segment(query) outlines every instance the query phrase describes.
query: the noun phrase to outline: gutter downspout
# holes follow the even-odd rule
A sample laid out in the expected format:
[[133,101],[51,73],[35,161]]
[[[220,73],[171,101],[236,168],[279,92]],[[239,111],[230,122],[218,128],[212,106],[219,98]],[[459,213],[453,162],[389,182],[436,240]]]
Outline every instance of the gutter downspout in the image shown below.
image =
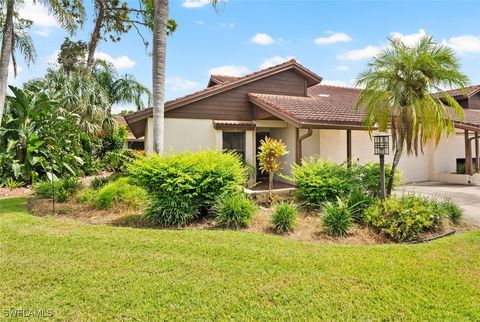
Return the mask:
[[307,133],[301,136],[300,135],[300,129],[298,128],[296,128],[296,157],[295,159],[297,164],[301,165],[302,153],[302,141],[307,138],[311,136],[313,133],[313,129],[309,127]]

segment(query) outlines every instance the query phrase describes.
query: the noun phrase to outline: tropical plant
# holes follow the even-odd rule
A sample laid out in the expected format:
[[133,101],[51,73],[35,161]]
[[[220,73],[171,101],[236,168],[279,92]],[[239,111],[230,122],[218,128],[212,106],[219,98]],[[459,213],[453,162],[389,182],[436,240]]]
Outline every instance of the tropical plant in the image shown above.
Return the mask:
[[269,177],[269,199],[271,202],[272,196],[273,182],[274,174],[281,169],[281,157],[289,153],[288,152],[286,146],[281,140],[277,140],[267,137],[263,140],[261,140],[259,150],[257,157],[259,161],[259,168],[262,173],[268,173]]
[[341,198],[337,198],[336,202],[332,202],[328,201],[323,204],[322,215],[322,223],[325,230],[329,235],[334,236],[343,236],[347,235],[348,231],[351,227],[353,223],[353,219],[351,214],[351,210],[347,202],[342,200]]
[[[11,56],[15,74],[16,72],[16,50],[19,50],[24,57],[28,62],[32,62],[35,56],[34,48],[30,39],[26,33],[26,29],[31,25],[31,21],[19,18],[18,13],[19,7],[23,5],[23,1],[9,0],[3,0],[1,7],[6,9],[0,13],[1,31],[0,70],[0,126],[3,120],[3,117],[6,95],[8,76],[8,70]],[[81,25],[85,16],[85,13],[82,1],[78,0],[52,1],[46,0],[41,3],[47,5],[48,9],[55,17],[61,26],[72,34],[80,24]]]
[[219,197],[212,209],[216,223],[221,226],[228,228],[235,228],[235,229],[248,227],[249,224],[257,210],[255,203],[250,199],[242,194],[238,193],[236,194],[227,194]]
[[7,106],[4,123],[0,130],[0,176],[13,177],[28,182],[51,171],[57,175],[62,176],[67,173],[71,175],[77,175],[82,173],[82,168],[86,161],[91,159],[88,149],[88,143],[77,124],[77,118],[73,115],[58,107],[58,103],[54,101],[45,93],[32,93],[11,86],[10,88],[14,95],[7,97]]
[[197,200],[186,198],[180,195],[167,193],[162,195],[154,194],[150,194],[150,200],[149,205],[145,213],[146,218],[162,226],[175,226],[179,227],[184,226],[194,220],[200,213],[200,208]]
[[459,224],[461,221],[463,217],[464,213],[463,209],[455,202],[451,199],[447,198],[437,203],[437,211],[441,212],[443,216],[448,217],[453,224]]
[[146,190],[138,186],[133,184],[131,179],[127,178],[119,178],[119,179],[108,183],[94,192],[89,198],[89,202],[93,207],[101,209],[106,209],[116,205],[121,204],[133,209],[140,209],[147,204],[148,198]]
[[[464,88],[468,81],[468,77],[460,72],[460,63],[451,48],[435,43],[431,36],[424,36],[413,46],[407,45],[397,38],[390,39],[390,46],[371,61],[367,69],[358,76],[356,86],[364,88],[358,98],[357,107],[364,110],[366,115],[365,123],[371,133],[375,127],[382,131],[386,131],[390,128],[393,140],[394,156],[391,168],[394,174],[403,152],[410,154],[418,154],[419,150],[423,152],[423,147],[431,138],[438,143],[443,133],[451,134],[454,130],[453,115],[461,119],[464,113],[458,102],[445,92],[437,96],[430,95],[431,90],[439,91],[443,88]],[[386,194],[390,195],[393,187],[393,177],[389,177]]]
[[278,233],[284,233],[289,232],[294,230],[296,224],[296,220],[298,216],[298,209],[293,202],[281,201],[275,205],[274,211],[272,215],[271,221],[274,231]]
[[65,202],[76,193],[80,190],[81,186],[77,178],[73,177],[57,178],[55,175],[49,178],[51,179],[40,181],[34,185],[34,190],[36,195],[41,198],[53,198],[59,202]]
[[22,186],[24,184],[21,182],[17,181],[10,177],[11,178],[7,178],[3,184],[1,185],[0,186],[3,186],[10,190],[13,190]]

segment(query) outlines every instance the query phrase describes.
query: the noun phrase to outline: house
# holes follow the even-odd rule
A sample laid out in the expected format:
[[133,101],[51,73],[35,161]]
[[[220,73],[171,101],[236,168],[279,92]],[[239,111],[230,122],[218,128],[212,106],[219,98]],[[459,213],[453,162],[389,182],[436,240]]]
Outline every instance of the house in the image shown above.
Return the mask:
[[[248,164],[255,165],[257,149],[260,141],[266,136],[283,140],[290,153],[284,157],[284,171],[288,173],[291,165],[305,157],[316,155],[338,162],[345,162],[348,158],[362,163],[379,160],[373,153],[373,143],[363,123],[364,114],[356,109],[355,105],[360,89],[322,85],[322,78],[294,60],[289,61],[242,77],[212,75],[205,89],[165,103],[165,151],[175,151],[207,149],[222,149],[237,150]],[[432,180],[454,180],[449,177],[457,171],[457,165],[463,158],[467,172],[473,172],[472,154],[471,141],[478,147],[478,139],[472,139],[480,130],[480,86],[468,88],[468,93],[454,92],[455,96],[465,109],[465,120],[455,122],[458,133],[442,139],[438,145],[428,143],[423,153],[416,156],[403,156],[399,166],[405,179],[410,182]],[[133,134],[138,138],[145,136],[145,149],[152,152],[153,118],[152,108],[126,115],[126,120]],[[469,176],[463,176],[459,181],[471,180]],[[391,155],[385,159],[391,163]]]
[[127,130],[127,135],[126,148],[129,148],[135,150],[144,150],[144,138],[142,137],[138,138],[134,136],[129,127],[124,117],[122,116],[116,116],[115,118],[117,126],[125,126]]

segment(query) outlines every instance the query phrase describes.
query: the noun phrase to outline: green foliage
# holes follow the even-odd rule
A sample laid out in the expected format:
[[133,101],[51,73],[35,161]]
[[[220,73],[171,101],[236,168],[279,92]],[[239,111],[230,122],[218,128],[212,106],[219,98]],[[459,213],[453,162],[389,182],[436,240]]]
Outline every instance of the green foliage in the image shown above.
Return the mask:
[[102,154],[104,154],[109,151],[113,151],[120,150],[124,149],[127,141],[127,128],[123,124],[119,126],[115,126],[114,130],[107,135],[102,138],[101,147],[102,151],[99,152]]
[[41,198],[52,198],[54,191],[54,197],[55,201],[62,202],[66,201],[77,192],[81,189],[81,185],[76,177],[66,177],[59,179],[53,178],[54,183],[54,187],[52,187],[52,181],[48,180],[40,181],[34,185],[34,190],[36,195]]
[[442,216],[449,218],[450,221],[454,224],[459,224],[462,218],[463,218],[464,212],[462,208],[456,203],[451,199],[446,199],[441,201],[437,203],[437,211],[439,211],[440,212]]
[[159,201],[161,198],[172,199],[172,203],[179,205],[188,203],[199,207],[195,213],[209,210],[214,203],[217,197],[226,193],[232,193],[238,191],[238,187],[244,184],[246,180],[246,171],[238,155],[234,153],[222,153],[218,151],[200,151],[198,152],[186,152],[162,156],[154,154],[147,157],[139,157],[134,163],[129,166],[129,175],[134,178],[149,191],[151,196],[161,205],[167,205],[168,201]]
[[[308,205],[315,208],[319,208],[322,203],[326,201],[335,201],[337,197],[343,198],[348,196],[351,192],[356,190],[363,191],[366,195],[374,197],[379,195],[379,180],[380,176],[379,165],[370,163],[363,165],[353,163],[350,168],[345,164],[337,164],[331,161],[327,161],[323,160],[319,157],[312,157],[304,160],[300,166],[296,164],[292,166],[292,171],[293,179],[297,186],[297,197]],[[390,174],[389,171],[386,171],[387,180]]]
[[374,203],[375,199],[372,195],[367,192],[363,190],[356,189],[351,191],[350,192],[347,198],[347,203],[354,221],[358,223],[362,223],[363,219],[363,214],[366,209]]
[[272,215],[271,221],[274,231],[278,233],[284,233],[289,232],[294,230],[296,224],[296,220],[298,215],[298,209],[293,202],[281,201],[275,205],[274,211]]
[[235,229],[248,227],[249,224],[257,210],[255,203],[250,199],[242,194],[228,194],[230,195],[225,195],[218,198],[213,208],[216,223],[221,226],[228,228],[235,228]]
[[351,227],[353,223],[352,215],[348,203],[339,198],[334,202],[328,201],[323,204],[322,214],[322,223],[325,230],[329,235],[334,236],[343,236],[347,235],[348,231]]
[[11,177],[30,183],[34,177],[45,177],[46,173],[52,171],[58,176],[83,174],[83,168],[86,160],[90,159],[88,148],[89,142],[77,124],[77,119],[75,115],[67,112],[58,107],[58,102],[51,100],[48,95],[19,89],[11,86],[10,89],[15,95],[7,97],[7,102],[4,120],[0,129],[0,177]]
[[97,177],[93,179],[90,184],[90,188],[97,190],[101,188],[107,184],[112,181],[110,177]]
[[135,160],[135,156],[132,151],[133,150],[127,149],[120,149],[118,150],[108,151],[104,156],[102,160],[102,168],[108,171],[121,172],[126,171],[129,164],[130,164]]
[[192,222],[200,214],[200,208],[196,200],[186,198],[180,195],[174,194],[151,194],[149,206],[145,213],[145,217],[158,224],[165,226],[176,226],[180,227]]
[[2,185],[10,190],[13,190],[22,186],[23,186],[23,183],[15,180],[12,178],[7,178],[3,184],[1,185],[0,186],[2,186]]
[[82,70],[85,66],[85,61],[87,50],[87,45],[84,41],[80,40],[75,42],[66,37],[60,47],[60,51],[58,55],[57,60],[58,64],[64,69],[66,73]]
[[406,241],[418,238],[421,233],[438,228],[445,215],[439,211],[438,203],[434,200],[412,194],[399,197],[390,197],[383,202],[378,200],[364,212],[364,222],[375,229],[383,232],[392,239],[399,241]]
[[131,183],[130,178],[121,178],[106,184],[95,192],[92,197],[87,195],[86,199],[90,199],[90,203],[93,207],[101,209],[106,209],[120,203],[134,209],[141,209],[147,202],[147,194],[146,190]]

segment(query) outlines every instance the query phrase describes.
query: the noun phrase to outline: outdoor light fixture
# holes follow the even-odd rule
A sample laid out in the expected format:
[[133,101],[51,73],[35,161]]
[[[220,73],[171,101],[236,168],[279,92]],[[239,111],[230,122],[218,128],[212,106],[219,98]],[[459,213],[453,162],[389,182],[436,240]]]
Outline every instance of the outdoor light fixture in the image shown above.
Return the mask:
[[374,141],[374,155],[379,155],[380,161],[380,196],[382,200],[385,199],[385,165],[384,156],[389,154],[389,133],[379,132],[373,135]]

